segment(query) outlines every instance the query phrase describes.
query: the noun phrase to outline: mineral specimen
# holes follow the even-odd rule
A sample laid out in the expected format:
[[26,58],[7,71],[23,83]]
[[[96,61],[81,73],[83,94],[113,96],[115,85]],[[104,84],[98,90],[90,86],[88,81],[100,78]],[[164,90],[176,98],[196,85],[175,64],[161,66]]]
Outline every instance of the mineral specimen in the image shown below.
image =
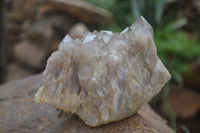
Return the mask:
[[141,106],[151,100],[152,97],[156,95],[170,78],[170,74],[169,73],[157,56],[156,48],[153,39],[153,32],[152,28],[144,18],[140,17],[131,27],[126,29],[120,33],[113,33],[110,31],[102,31],[98,32],[94,31],[93,33],[88,32],[80,39],[73,40],[68,34],[60,44],[58,50],[54,52],[48,60],[46,68],[43,74],[44,76],[44,84],[38,91],[35,96],[35,102],[43,102],[65,111],[75,113],[89,126],[97,126],[108,123],[112,121],[117,121],[130,116],[139,110]]

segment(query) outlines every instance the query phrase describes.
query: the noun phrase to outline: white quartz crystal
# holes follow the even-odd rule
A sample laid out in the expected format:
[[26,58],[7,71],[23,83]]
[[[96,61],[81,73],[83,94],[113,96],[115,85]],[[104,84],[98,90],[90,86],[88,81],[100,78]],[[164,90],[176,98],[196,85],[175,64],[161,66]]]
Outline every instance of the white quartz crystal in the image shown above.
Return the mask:
[[156,95],[170,78],[170,74],[169,73],[157,56],[156,48],[153,39],[153,32],[152,28],[144,18],[140,17],[131,27],[126,29],[120,33],[113,33],[109,31],[103,31],[90,33],[90,32],[87,33],[80,39],[73,40],[68,34],[60,44],[58,50],[52,54],[48,60],[46,68],[44,72],[44,85],[40,87],[35,96],[36,102],[43,102],[65,111],[75,113],[89,126],[96,126],[108,123],[112,121],[117,121],[130,116],[139,110],[141,106],[151,100],[152,97]]

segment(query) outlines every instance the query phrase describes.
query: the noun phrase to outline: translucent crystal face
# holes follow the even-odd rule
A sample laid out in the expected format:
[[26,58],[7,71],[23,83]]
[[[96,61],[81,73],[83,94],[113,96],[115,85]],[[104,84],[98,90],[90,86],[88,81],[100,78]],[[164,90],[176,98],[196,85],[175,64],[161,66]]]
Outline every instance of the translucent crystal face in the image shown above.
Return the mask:
[[89,33],[91,32],[86,33],[81,39],[73,40],[68,34],[59,45],[58,51],[54,52],[48,60],[46,68],[44,72],[44,84],[38,91],[35,96],[36,102],[43,102],[65,111],[75,113],[89,126],[98,126],[113,121],[117,121],[130,116],[140,109],[141,106],[146,103],[159,92],[166,82],[171,78],[169,73],[157,56],[156,48],[153,39],[153,32],[152,28],[144,18],[140,17],[131,27],[126,29],[120,33],[113,33],[110,31],[104,31]]

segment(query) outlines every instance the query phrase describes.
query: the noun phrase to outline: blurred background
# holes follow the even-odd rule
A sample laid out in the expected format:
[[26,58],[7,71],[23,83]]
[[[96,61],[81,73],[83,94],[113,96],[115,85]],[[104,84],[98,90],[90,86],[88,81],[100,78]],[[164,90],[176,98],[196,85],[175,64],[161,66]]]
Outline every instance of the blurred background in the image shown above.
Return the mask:
[[166,119],[171,127],[179,133],[200,133],[200,0],[0,0],[0,85],[12,81],[21,79],[28,76],[40,73],[44,70],[46,62],[51,53],[56,50],[58,45],[65,35],[68,34],[74,38],[80,38],[85,31],[102,30],[109,30],[115,32],[119,32],[133,23],[141,14],[151,24],[154,29],[154,39],[159,57],[165,65],[172,75],[172,79],[168,82],[159,95],[155,98],[150,103],[154,110]]

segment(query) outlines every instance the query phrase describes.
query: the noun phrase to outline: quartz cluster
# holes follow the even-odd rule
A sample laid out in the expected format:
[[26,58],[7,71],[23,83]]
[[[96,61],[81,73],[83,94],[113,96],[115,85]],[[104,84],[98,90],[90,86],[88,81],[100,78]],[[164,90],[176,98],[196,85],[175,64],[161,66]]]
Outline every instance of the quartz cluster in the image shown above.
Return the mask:
[[153,30],[149,23],[143,17],[139,17],[132,26],[119,33],[112,33],[111,31],[89,32],[85,33],[82,38],[73,40],[68,34],[60,44],[58,50],[53,53],[48,60],[46,68],[43,74],[44,76],[44,85],[40,87],[35,96],[35,101],[49,104],[66,112],[76,113],[86,124],[93,127],[108,123],[113,121],[117,121],[130,116],[139,110],[143,104],[146,104],[154,96],[158,93],[171,76],[158,57],[155,45],[153,39]]

